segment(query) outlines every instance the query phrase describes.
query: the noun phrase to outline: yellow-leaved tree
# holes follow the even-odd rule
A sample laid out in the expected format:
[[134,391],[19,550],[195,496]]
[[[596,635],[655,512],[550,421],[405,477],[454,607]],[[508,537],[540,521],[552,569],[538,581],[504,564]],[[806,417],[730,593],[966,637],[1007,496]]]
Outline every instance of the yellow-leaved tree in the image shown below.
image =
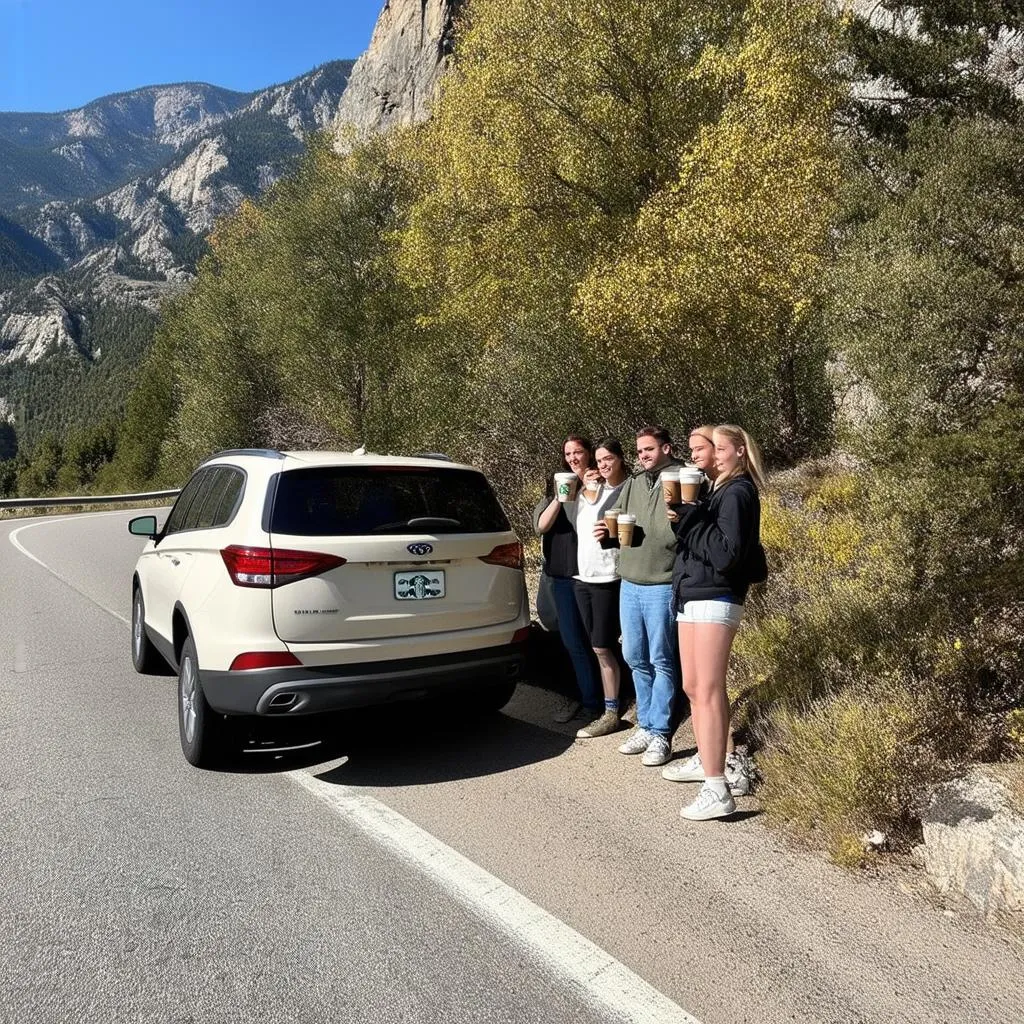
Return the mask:
[[703,126],[681,156],[674,179],[648,199],[620,250],[599,263],[578,290],[579,311],[587,334],[602,344],[623,336],[635,339],[644,355],[671,369],[694,420],[738,419],[753,428],[775,454],[802,455],[828,433],[832,392],[825,378],[826,355],[818,328],[819,300],[841,172],[834,123],[839,94],[834,16],[822,0],[752,0],[736,33],[722,45],[706,46],[692,75],[726,97],[719,117]]
[[537,437],[553,442],[561,432],[578,425],[621,432],[662,411],[645,381],[622,374],[614,358],[622,346],[619,339],[587,337],[574,307],[577,290],[598,265],[608,265],[649,200],[677,178],[680,158],[696,141],[703,126],[716,122],[725,99],[720,81],[699,71],[707,48],[734,36],[745,5],[737,0],[667,3],[662,0],[603,0],[571,5],[562,0],[469,0],[454,63],[430,122],[408,134],[402,144],[419,183],[402,240],[399,263],[417,295],[423,331],[438,331],[466,366],[463,399],[449,408],[453,438],[473,438],[475,447],[463,453],[495,469],[512,462],[522,477],[523,461],[540,471]]

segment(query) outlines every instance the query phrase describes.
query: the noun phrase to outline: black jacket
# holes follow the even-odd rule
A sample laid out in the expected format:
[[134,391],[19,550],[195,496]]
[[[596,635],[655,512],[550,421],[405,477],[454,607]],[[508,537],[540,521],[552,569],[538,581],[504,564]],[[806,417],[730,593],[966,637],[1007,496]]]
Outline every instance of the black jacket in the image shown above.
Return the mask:
[[728,597],[735,603],[743,603],[751,583],[766,578],[763,549],[760,544],[760,503],[757,490],[751,478],[745,474],[729,481],[696,504],[678,505],[673,507],[680,518],[673,525],[677,538],[677,554],[673,570],[673,610],[677,612],[685,601]]

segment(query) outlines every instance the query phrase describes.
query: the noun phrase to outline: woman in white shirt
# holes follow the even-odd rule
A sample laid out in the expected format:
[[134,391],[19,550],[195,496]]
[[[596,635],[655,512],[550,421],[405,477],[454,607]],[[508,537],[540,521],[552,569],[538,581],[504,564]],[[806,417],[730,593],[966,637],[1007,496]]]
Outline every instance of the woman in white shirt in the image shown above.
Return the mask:
[[[590,738],[606,735],[617,730],[620,722],[619,696],[620,674],[618,647],[620,634],[619,601],[618,549],[603,549],[594,535],[594,527],[608,509],[614,507],[628,474],[622,447],[618,439],[608,438],[596,446],[595,453],[596,470],[587,470],[577,502],[578,573],[574,578],[574,592],[584,626],[598,660],[604,697],[604,713],[577,733],[577,738]],[[598,486],[586,486],[590,480]]]

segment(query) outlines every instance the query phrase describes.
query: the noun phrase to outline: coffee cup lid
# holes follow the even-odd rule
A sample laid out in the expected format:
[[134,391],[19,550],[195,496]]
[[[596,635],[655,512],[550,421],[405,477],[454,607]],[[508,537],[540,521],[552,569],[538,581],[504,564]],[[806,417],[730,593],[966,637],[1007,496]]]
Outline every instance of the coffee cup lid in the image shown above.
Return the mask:
[[619,521],[635,522],[637,517],[633,514],[625,513],[620,513],[618,517]]

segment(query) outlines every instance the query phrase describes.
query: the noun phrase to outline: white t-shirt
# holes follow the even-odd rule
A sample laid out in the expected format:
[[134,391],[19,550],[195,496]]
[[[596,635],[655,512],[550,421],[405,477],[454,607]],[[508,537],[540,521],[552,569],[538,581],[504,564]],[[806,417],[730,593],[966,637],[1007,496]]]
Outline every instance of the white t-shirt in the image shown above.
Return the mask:
[[607,509],[614,508],[623,484],[614,487],[603,484],[594,503],[587,500],[582,486],[577,497],[577,516],[576,527],[578,539],[578,574],[573,578],[590,583],[610,583],[618,579],[618,548],[603,549],[593,534],[594,527]]

